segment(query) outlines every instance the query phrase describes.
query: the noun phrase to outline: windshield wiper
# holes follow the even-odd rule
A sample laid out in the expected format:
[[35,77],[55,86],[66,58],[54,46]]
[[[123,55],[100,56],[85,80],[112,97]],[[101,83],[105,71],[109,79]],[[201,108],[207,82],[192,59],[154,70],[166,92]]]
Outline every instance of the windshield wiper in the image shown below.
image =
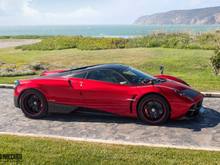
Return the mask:
[[161,78],[157,78],[155,79],[151,79],[153,80],[153,84],[166,82],[166,80]]
[[151,84],[152,85],[164,82],[167,80],[164,79],[156,78],[154,79],[145,79],[140,82],[143,84]]
[[154,79],[145,79],[141,81],[141,84],[152,84],[153,83],[152,80]]

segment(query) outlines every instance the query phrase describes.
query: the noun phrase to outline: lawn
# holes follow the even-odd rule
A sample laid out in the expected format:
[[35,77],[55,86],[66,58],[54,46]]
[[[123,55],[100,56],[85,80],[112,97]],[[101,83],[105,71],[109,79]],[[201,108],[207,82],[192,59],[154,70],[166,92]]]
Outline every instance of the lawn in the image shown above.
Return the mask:
[[[215,53],[211,50],[192,50],[180,49],[158,48],[143,48],[121,49],[97,50],[84,51],[76,49],[55,50],[47,51],[34,51],[36,50],[28,51],[23,51],[19,49],[9,48],[4,49],[0,49],[0,61],[10,64],[15,64],[19,67],[36,62],[42,62],[50,65],[50,69],[67,68],[74,66],[79,66],[95,64],[106,63],[120,63],[129,65],[151,74],[159,74],[159,67],[162,63],[165,67],[165,74],[170,74],[181,78],[185,80],[195,88],[202,91],[220,91],[220,76],[214,76],[209,61],[210,57]],[[25,78],[23,77],[0,77],[0,83],[13,83],[13,80]]]
[[0,154],[14,153],[21,154],[23,159],[23,164],[58,164],[56,165],[63,164],[80,164],[84,165],[97,164],[122,164],[126,165],[133,164],[164,164],[162,165],[171,164],[179,164],[183,165],[194,164],[215,165],[219,164],[220,160],[220,152],[202,151],[180,149],[164,148],[159,148],[139,146],[134,146],[118,145],[95,143],[82,142],[68,141],[56,139],[48,138],[39,138],[25,137],[9,136],[3,135],[5,136],[0,136]]

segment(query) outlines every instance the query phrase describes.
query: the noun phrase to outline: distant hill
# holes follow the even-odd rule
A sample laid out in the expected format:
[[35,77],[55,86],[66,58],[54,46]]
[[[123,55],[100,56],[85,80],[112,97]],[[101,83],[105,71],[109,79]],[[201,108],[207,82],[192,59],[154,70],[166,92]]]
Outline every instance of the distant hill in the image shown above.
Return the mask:
[[220,24],[220,6],[218,7],[212,7],[199,9],[185,10],[176,10],[162,13],[158,13],[156,14],[143,16],[137,19],[134,23],[135,24],[145,25],[156,24],[191,24],[189,25],[196,24]]

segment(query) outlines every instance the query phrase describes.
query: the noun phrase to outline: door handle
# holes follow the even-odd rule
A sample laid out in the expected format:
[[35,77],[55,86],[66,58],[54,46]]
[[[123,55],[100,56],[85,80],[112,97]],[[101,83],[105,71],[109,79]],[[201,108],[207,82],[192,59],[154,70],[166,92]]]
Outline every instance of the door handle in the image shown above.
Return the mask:
[[68,80],[68,83],[70,87],[73,87],[72,84],[71,80]]

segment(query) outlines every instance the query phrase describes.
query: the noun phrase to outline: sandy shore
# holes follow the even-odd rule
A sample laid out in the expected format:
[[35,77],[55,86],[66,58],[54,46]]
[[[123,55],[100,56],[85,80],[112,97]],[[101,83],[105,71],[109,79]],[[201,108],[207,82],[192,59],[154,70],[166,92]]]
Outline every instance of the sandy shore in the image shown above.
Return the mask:
[[42,40],[39,39],[0,39],[0,48],[5,48],[19,46],[23,45],[27,45],[39,42]]

